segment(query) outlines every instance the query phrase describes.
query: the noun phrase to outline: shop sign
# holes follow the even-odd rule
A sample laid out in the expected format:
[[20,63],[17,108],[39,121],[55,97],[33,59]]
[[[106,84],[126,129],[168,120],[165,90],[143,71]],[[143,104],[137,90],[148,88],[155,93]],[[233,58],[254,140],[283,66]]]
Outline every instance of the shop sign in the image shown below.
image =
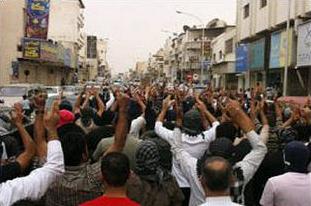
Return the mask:
[[248,44],[241,44],[236,47],[236,72],[245,72],[248,68],[249,64],[248,59]]
[[298,26],[298,36],[297,55],[297,66],[310,66],[311,64],[311,22],[309,22]]
[[249,54],[250,68],[252,70],[259,70],[264,69],[264,65],[265,47],[265,38],[262,38],[250,44],[249,50]]

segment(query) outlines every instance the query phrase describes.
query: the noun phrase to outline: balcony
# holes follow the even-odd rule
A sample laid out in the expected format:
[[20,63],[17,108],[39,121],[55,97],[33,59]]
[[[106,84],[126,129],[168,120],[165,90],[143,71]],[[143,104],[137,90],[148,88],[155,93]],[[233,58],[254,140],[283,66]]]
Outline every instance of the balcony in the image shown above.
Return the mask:
[[185,45],[186,50],[200,50],[201,48],[201,41],[192,41],[190,42],[186,42]]

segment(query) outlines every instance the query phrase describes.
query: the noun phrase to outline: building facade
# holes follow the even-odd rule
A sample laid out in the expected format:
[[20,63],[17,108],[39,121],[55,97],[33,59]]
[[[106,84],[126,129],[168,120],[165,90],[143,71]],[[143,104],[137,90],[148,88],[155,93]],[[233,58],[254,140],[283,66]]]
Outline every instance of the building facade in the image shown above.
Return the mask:
[[[237,0],[237,33],[236,31],[239,54],[237,60],[247,59],[247,64],[239,64],[239,69],[245,70],[246,88],[253,87],[258,82],[267,87],[273,87],[282,92],[284,80],[284,68],[288,65],[288,86],[287,95],[302,95],[306,94],[305,90],[302,83],[308,82],[309,71],[306,67],[298,68],[296,64],[297,60],[297,29],[300,24],[310,19],[311,3],[309,0],[300,0],[298,1],[292,0]],[[247,58],[242,51],[247,51]],[[287,31],[287,19],[289,23],[289,28]]]
[[103,39],[93,35],[90,35],[86,36],[86,47],[83,48],[86,49],[85,69],[88,73],[86,80],[94,80],[98,77],[110,78],[111,74],[107,58],[108,47],[108,43],[106,39]]
[[211,43],[212,55],[211,67],[212,71],[212,84],[214,88],[225,88],[231,90],[235,90],[242,87],[240,85],[244,83],[242,78],[239,86],[239,79],[240,75],[236,70],[235,61],[236,57],[235,54],[236,30],[234,26],[232,26],[227,28],[225,32],[213,39]]
[[5,1],[0,3],[0,24],[1,28],[0,45],[0,50],[1,54],[7,54],[0,56],[0,85],[15,83],[39,83],[47,85],[59,85],[62,83],[70,84],[75,83],[77,79],[75,74],[78,67],[78,53],[83,43],[80,34],[80,32],[84,25],[83,11],[84,5],[81,0],[71,1],[62,1],[53,0],[42,2],[38,5],[32,0],[27,1],[21,0],[13,0],[11,1]]

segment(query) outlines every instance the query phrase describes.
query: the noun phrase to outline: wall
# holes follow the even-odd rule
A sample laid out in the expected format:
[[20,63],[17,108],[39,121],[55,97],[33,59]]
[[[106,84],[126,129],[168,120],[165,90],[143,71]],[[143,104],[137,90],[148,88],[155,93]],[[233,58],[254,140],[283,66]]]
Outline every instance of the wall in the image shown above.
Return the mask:
[[269,5],[271,1],[267,0],[267,5],[265,7],[259,8],[261,7],[260,3],[262,3],[259,1],[258,0],[254,6],[256,7],[254,9],[257,11],[255,15],[255,20],[256,24],[255,29],[255,33],[261,32],[262,31],[268,28],[269,28]]
[[[288,0],[267,0],[267,4],[264,8],[260,8],[260,4],[261,0],[237,0],[237,37],[238,41],[243,40],[249,37],[252,37],[261,32],[265,30],[270,30],[275,28],[279,25],[285,23],[287,19]],[[299,16],[305,16],[305,12],[311,12],[311,0],[291,0],[290,13],[290,18],[293,19]],[[250,13],[248,18],[244,18],[244,5],[248,4],[249,2],[250,8]]]
[[77,42],[78,39],[80,34],[79,32],[78,23],[79,19],[78,18],[80,14],[80,4],[78,0],[70,0],[72,1],[64,0],[51,0],[50,7],[49,25],[48,38],[57,41],[64,41]]
[[[72,73],[70,70],[66,70],[63,68],[59,68],[47,65],[41,64],[37,64],[26,62],[21,62],[20,65],[20,69],[21,73],[19,79],[19,83],[36,83],[53,86],[54,85],[60,85],[62,77],[63,78],[70,82]],[[25,70],[29,70],[30,74],[27,78],[27,81],[26,79],[26,75],[25,77],[24,73]]]
[[12,70],[11,67],[11,62],[17,60],[17,57],[22,55],[17,50],[17,45],[21,43],[21,38],[24,34],[24,14],[23,10],[25,6],[25,0],[8,0],[10,1],[0,2],[0,14],[1,12],[0,21],[0,34],[1,32],[0,41],[0,85],[9,84],[11,79],[10,74]]

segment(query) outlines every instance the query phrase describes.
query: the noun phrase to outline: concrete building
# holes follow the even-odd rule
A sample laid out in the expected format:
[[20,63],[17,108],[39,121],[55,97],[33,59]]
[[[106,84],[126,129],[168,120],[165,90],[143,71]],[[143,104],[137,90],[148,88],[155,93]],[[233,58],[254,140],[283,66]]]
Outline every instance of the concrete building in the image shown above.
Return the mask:
[[243,88],[241,84],[243,84],[243,79],[240,80],[240,86],[238,85],[239,81],[239,78],[235,68],[235,51],[236,35],[236,31],[234,26],[228,28],[225,32],[218,36],[211,42],[212,56],[212,74],[213,78],[212,83],[215,88],[220,88],[220,87],[228,89],[232,89]]
[[165,42],[165,43],[163,47],[163,58],[164,62],[163,67],[163,72],[168,81],[172,81],[174,74],[172,69],[170,65],[171,59],[170,55],[171,49],[172,51],[171,44],[172,40],[170,36]]
[[[258,82],[265,86],[272,86],[282,91],[282,85],[284,81],[284,68],[287,63],[289,68],[288,83],[288,94],[298,95],[304,93],[299,80],[299,74],[306,81],[310,73],[308,69],[304,68],[293,70],[296,66],[297,34],[297,26],[310,18],[311,6],[311,1],[307,0],[246,0],[237,0],[237,36],[238,48],[240,44],[248,51],[242,55],[237,55],[237,59],[244,59],[248,58],[248,63],[244,64],[243,68],[246,73],[246,87],[252,87]],[[289,10],[289,16],[290,28],[288,34],[286,31],[286,25]],[[289,39],[289,51],[288,58],[286,57],[287,39]],[[248,57],[244,56],[246,53]]]
[[136,62],[135,68],[135,72],[138,74],[145,74],[143,73],[147,72],[148,64],[146,61],[140,61]]
[[107,79],[109,79],[111,76],[111,71],[110,71],[108,62],[107,57],[108,47],[108,43],[106,39],[98,39],[97,43],[97,47],[98,65],[98,76],[103,77],[104,77]]
[[108,43],[106,39],[103,39],[93,35],[88,35],[86,38],[86,45],[87,46],[82,49],[86,49],[86,53],[85,66],[86,70],[88,73],[86,80],[94,80],[98,77],[110,78],[111,74],[107,58],[108,47]]
[[[25,28],[27,17],[25,13],[26,9],[26,1],[22,0],[5,1],[0,3],[0,26],[1,30],[0,41],[0,73],[0,85],[12,83],[39,83],[49,85],[59,85],[61,82],[72,83],[76,72],[78,59],[78,53],[83,44],[80,32],[84,25],[84,19],[82,13],[84,6],[82,0],[65,1],[61,0],[51,0],[49,14],[47,39],[38,40],[32,39],[25,39]],[[25,52],[34,52],[35,56],[31,57],[26,57]]]
[[[211,51],[211,42],[213,39],[221,34],[231,27],[227,25],[224,21],[217,19],[213,19],[208,23],[204,29],[204,38],[202,37],[203,33],[203,28],[197,28],[196,26],[192,27],[188,27],[184,28],[185,32],[185,37],[183,47],[183,52],[181,65],[181,69],[183,74],[183,78],[187,77],[185,76],[201,75],[201,66],[203,61],[211,61],[212,56]],[[204,66],[203,73],[203,81],[210,79],[210,69],[206,66]],[[204,40],[204,53],[202,57],[202,43]]]
[[[227,25],[224,21],[217,19],[213,19],[208,23],[204,29],[204,39],[203,39],[203,28],[184,26],[183,28],[183,32],[173,38],[168,38],[165,43],[163,48],[164,68],[164,72],[167,78],[171,81],[188,81],[192,80],[193,76],[201,76],[201,68],[202,62],[211,62],[212,55],[211,50],[211,43],[213,39],[226,31],[231,29],[233,27]],[[204,65],[203,76],[203,80],[207,80],[211,78],[211,71],[208,66]],[[204,53],[202,56],[202,44],[203,40],[204,40]]]
[[160,48],[155,54],[151,55],[149,59],[148,60],[147,74],[146,75],[153,81],[163,81],[165,76],[164,73],[164,52],[163,48]]

